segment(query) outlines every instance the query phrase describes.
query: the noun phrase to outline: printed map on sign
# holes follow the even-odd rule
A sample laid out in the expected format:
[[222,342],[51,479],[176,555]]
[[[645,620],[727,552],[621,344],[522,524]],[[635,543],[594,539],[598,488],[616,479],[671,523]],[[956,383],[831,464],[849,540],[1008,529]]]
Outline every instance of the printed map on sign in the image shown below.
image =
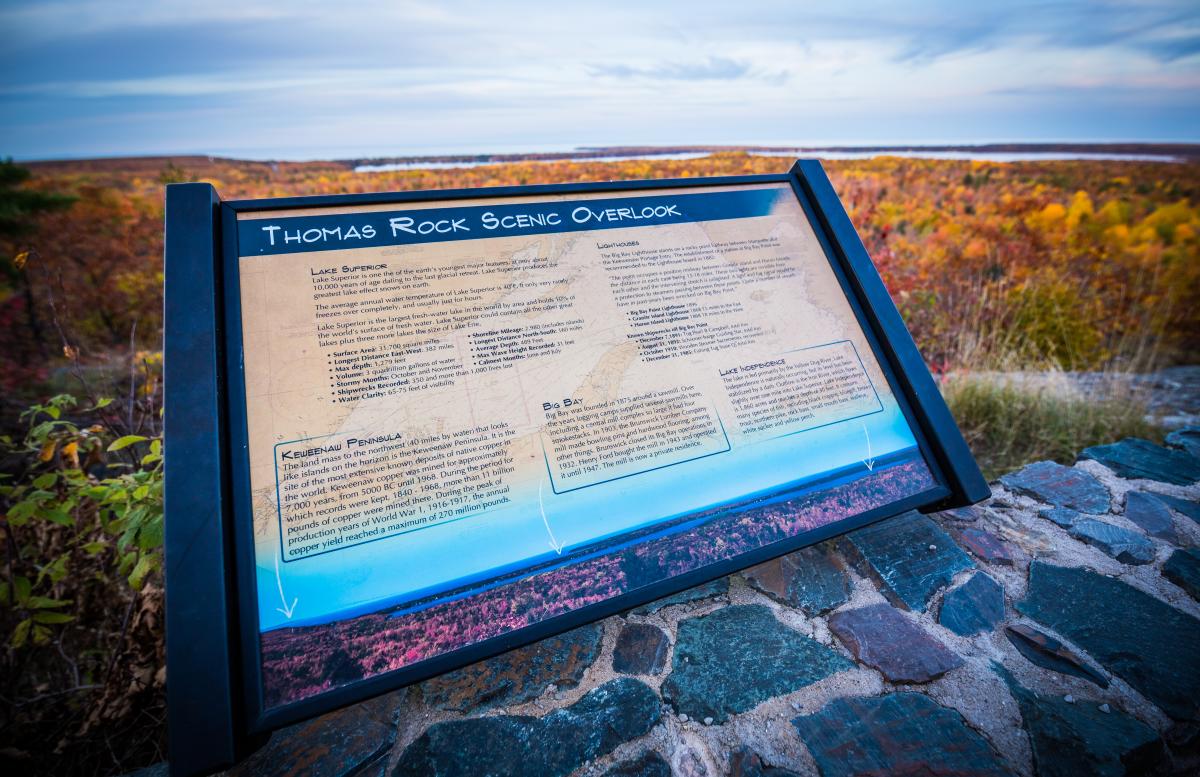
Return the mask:
[[[784,184],[656,191],[643,195],[592,194],[240,214],[240,277],[258,596],[269,704],[279,704],[452,650],[930,489],[934,480],[795,194]],[[336,638],[352,622],[355,640]]]

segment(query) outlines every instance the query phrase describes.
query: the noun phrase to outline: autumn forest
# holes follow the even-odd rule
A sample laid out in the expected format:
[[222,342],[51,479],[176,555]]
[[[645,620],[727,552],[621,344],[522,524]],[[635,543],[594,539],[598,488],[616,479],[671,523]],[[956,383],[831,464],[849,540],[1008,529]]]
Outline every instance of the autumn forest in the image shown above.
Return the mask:
[[[116,159],[2,165],[0,180],[0,428],[5,576],[0,584],[0,674],[6,700],[0,748],[36,773],[43,753],[63,774],[123,771],[163,759],[165,725],[162,626],[162,459],[161,412],[164,184],[208,180],[228,199],[606,180],[651,179],[785,172],[792,159],[724,151],[696,159],[640,159],[618,162],[557,160],[367,173],[341,162],[253,162],[200,157]],[[930,368],[941,378],[1021,370],[1146,371],[1200,359],[1200,162],[1070,161],[1015,162],[945,161],[885,157],[827,162],[825,166]],[[1091,418],[1086,442],[1117,433],[1111,421]],[[959,420],[973,443],[990,435],[964,411]],[[1056,455],[1025,450],[1016,457]],[[1136,409],[1129,423],[1143,423]]]

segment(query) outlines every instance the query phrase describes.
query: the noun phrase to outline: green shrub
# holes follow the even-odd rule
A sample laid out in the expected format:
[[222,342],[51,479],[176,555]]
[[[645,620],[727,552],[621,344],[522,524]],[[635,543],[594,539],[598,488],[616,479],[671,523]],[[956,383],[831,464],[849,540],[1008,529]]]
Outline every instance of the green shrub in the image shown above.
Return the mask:
[[[162,598],[163,492],[162,439],[111,431],[119,417],[106,399],[84,409],[73,396],[62,394],[21,414],[28,430],[18,443],[4,437],[7,476],[0,490],[6,508],[2,523],[7,542],[6,573],[0,585],[0,624],[6,641],[3,662],[6,705],[0,721],[8,757],[32,759],[24,765],[36,772],[89,773],[122,771],[160,749],[162,700],[165,677],[162,671]],[[97,744],[107,740],[111,757]],[[141,719],[141,732],[130,722]]]
[[1009,292],[1010,319],[1005,323],[1019,340],[1031,362],[1052,362],[1069,369],[1085,369],[1103,361],[1098,311],[1095,302],[1088,303],[1078,289],[1063,281],[1054,281],[1025,285]]

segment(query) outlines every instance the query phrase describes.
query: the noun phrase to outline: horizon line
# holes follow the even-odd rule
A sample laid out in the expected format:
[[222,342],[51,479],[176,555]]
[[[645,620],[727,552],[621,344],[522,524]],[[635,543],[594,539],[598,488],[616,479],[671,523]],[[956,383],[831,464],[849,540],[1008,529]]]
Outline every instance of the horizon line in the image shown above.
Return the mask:
[[1106,141],[987,141],[975,143],[883,143],[828,145],[810,144],[724,144],[577,146],[567,151],[452,152],[408,155],[306,157],[238,156],[197,151],[137,154],[54,155],[43,157],[6,157],[12,161],[23,164],[43,164],[97,161],[199,159],[214,161],[299,164],[321,162],[353,164],[440,161],[510,162],[515,161],[570,161],[576,159],[592,159],[598,156],[639,155],[650,156],[686,153],[763,152],[777,151],[784,155],[796,152],[862,153],[879,152],[1022,152],[1084,150],[1137,153],[1136,149],[1161,152],[1175,150],[1185,156],[1200,156],[1200,141],[1176,141],[1112,140]]

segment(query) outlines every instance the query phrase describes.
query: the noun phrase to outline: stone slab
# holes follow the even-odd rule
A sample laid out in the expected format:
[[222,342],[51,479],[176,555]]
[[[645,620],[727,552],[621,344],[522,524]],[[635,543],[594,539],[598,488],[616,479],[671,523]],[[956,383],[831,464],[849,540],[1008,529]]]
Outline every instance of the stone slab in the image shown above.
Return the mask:
[[622,628],[615,645],[613,657],[613,671],[625,674],[653,675],[658,673],[664,668],[669,650],[669,641],[665,631],[653,625],[638,623],[626,623]]
[[704,616],[684,620],[679,625],[670,674],[662,687],[662,695],[676,711],[697,720],[711,718],[722,724],[730,715],[743,712],[770,698],[794,691],[837,672],[852,668],[853,664],[832,650],[779,622],[767,607],[760,605],[739,605],[726,607]]
[[1141,535],[1109,523],[1088,518],[1084,518],[1074,523],[1068,531],[1072,537],[1098,548],[1106,554],[1123,563],[1134,565],[1150,564],[1155,558],[1155,549],[1153,543]]
[[830,543],[821,543],[747,569],[743,574],[753,587],[790,606],[798,607],[811,616],[829,612],[849,600],[850,592],[849,576],[838,560]]
[[767,765],[758,754],[743,746],[731,752],[728,777],[800,777],[797,773],[786,769]]
[[1058,507],[1039,510],[1038,515],[1041,517],[1054,523],[1064,529],[1068,529],[1083,517],[1079,512],[1068,508]]
[[1165,750],[1160,736],[1148,725],[1110,706],[1107,711],[1102,710],[1098,701],[1080,699],[1069,702],[1060,697],[1040,696],[1022,687],[1005,670],[1000,670],[1021,710],[1022,724],[1029,735],[1035,773],[1040,777],[1077,777],[1082,774],[1100,777],[1123,777],[1128,774],[1158,773],[1157,769],[1165,764]]
[[1178,535],[1169,509],[1165,503],[1155,495],[1144,492],[1133,491],[1127,494],[1124,514],[1126,518],[1140,527],[1150,535],[1174,543],[1178,542]]
[[595,688],[573,704],[542,717],[503,715],[447,721],[432,725],[405,749],[393,772],[394,777],[507,777],[512,774],[533,777],[560,777],[630,741],[647,734],[660,719],[660,703],[653,691],[645,684],[631,678],[618,678]]
[[1200,457],[1200,427],[1190,427],[1174,431],[1166,436],[1165,442],[1168,447],[1179,449],[1195,457]]
[[921,683],[930,681],[963,664],[961,659],[894,608],[886,604],[876,604],[856,609],[837,612],[828,619],[829,628],[847,647],[858,660],[880,671],[889,682]]
[[671,768],[665,759],[655,751],[646,751],[636,758],[624,761],[617,764],[604,773],[603,777],[672,777]]
[[866,574],[878,582],[884,595],[898,607],[922,612],[936,593],[951,581],[958,571],[975,568],[975,564],[936,523],[926,516],[912,511],[857,530],[847,535],[848,545],[857,555]]
[[1182,451],[1163,447],[1139,438],[1127,438],[1117,443],[1086,448],[1080,455],[1080,459],[1091,459],[1097,461],[1111,469],[1120,477],[1131,479],[1149,479],[1179,485],[1190,485],[1200,479],[1200,459]]
[[1193,719],[1200,711],[1200,662],[1193,651],[1179,647],[1200,645],[1200,621],[1125,583],[1084,569],[1060,567],[1036,561],[1031,564],[1026,597],[1015,605],[1019,612],[1047,626],[1071,640],[1112,673],[1119,676],[1177,720]]
[[644,615],[653,614],[667,607],[687,603],[728,593],[729,585],[728,577],[723,577],[652,602],[632,610],[634,614]]
[[971,527],[956,532],[955,536],[960,546],[967,550],[978,558],[988,563],[1003,566],[1013,566],[1015,560],[1011,548],[995,535],[983,529]]
[[981,572],[976,572],[971,578],[961,585],[947,592],[943,598],[938,618],[939,624],[960,635],[966,636],[993,629],[1004,618],[1004,592],[1002,586],[989,576]]
[[1009,642],[1031,663],[1050,670],[1086,679],[1102,688],[1109,687],[1109,681],[1099,670],[1092,666],[1074,651],[1057,639],[1039,630],[1025,624],[1011,624],[1005,631]]
[[982,509],[978,506],[972,505],[967,507],[953,508],[937,513],[943,519],[963,523],[971,523],[976,522],[983,513]]
[[912,777],[997,777],[1012,773],[983,737],[970,728],[958,712],[941,706],[922,693],[904,692],[877,697],[836,699],[814,714],[795,718],[792,722],[817,764],[823,777],[863,777],[867,775],[906,775]]
[[494,706],[525,702],[538,697],[551,683],[560,687],[570,687],[577,684],[586,670],[599,655],[603,629],[597,624],[589,624],[584,626],[429,680],[421,685],[421,693],[426,703],[443,709],[458,711],[480,711]]
[[227,772],[228,777],[270,777],[281,774],[320,774],[335,777],[361,773],[386,760],[395,738],[395,713],[401,702],[401,693],[392,693],[358,704],[352,705],[309,721],[290,726],[273,733],[267,745]]
[[1200,502],[1181,498],[1163,494],[1153,494],[1154,497],[1158,499],[1169,508],[1199,523],[1200,523]]
[[1175,550],[1162,567],[1162,576],[1187,592],[1192,598],[1200,600],[1200,552],[1193,549]]
[[1050,461],[1043,461],[1030,464],[1018,471],[1000,477],[1001,484],[1012,491],[1038,500],[1055,507],[1063,507],[1089,513],[1108,513],[1111,503],[1110,494],[1101,482],[1087,472]]

